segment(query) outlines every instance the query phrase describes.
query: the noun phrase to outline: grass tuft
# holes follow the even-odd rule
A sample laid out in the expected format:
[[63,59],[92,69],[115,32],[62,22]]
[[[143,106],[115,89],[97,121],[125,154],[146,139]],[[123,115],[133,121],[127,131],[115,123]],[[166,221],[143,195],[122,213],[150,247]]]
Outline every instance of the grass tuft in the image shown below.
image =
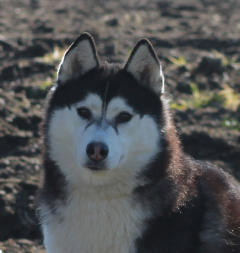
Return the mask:
[[36,60],[37,61],[47,63],[53,63],[60,62],[60,61],[64,54],[65,50],[65,49],[57,47],[54,47],[53,51],[52,51],[49,53],[48,53],[41,57],[37,57]]
[[192,109],[204,108],[208,106],[221,107],[223,107],[230,110],[235,111],[240,107],[240,95],[235,92],[230,86],[226,85],[224,87],[221,91],[217,92],[207,91],[201,92],[198,87],[196,83],[190,83],[192,94],[190,97],[184,100],[182,99],[176,102],[172,103],[171,104],[171,108],[178,110],[183,111],[189,108]]
[[56,81],[57,75],[56,71],[54,72],[43,81],[38,82],[38,84],[40,87],[40,89],[45,90],[46,90],[51,86],[52,86],[55,81]]
[[216,58],[221,59],[222,63],[222,65],[226,67],[230,66],[238,64],[237,63],[237,58],[236,56],[230,57],[228,57],[222,53],[216,50],[215,51],[214,49],[213,54]]
[[229,85],[225,84],[224,87],[224,89],[219,92],[219,95],[223,97],[224,101],[224,107],[227,109],[231,109],[229,110],[236,111],[239,107],[240,109],[240,94],[236,93]]
[[168,58],[170,62],[176,66],[177,67],[187,67],[188,64],[186,59],[182,56],[176,57],[172,57],[172,56]]
[[[57,47],[54,47],[54,49],[52,52],[48,53],[41,57],[37,57],[35,61],[53,64],[58,64],[64,55],[65,49]],[[55,71],[51,72],[49,76],[43,81],[38,82],[38,84],[42,90],[46,90],[47,89],[56,81],[57,76],[56,69]]]
[[238,120],[235,118],[230,118],[228,119],[224,119],[223,123],[222,121],[222,126],[229,129],[234,130],[240,131],[240,120]]

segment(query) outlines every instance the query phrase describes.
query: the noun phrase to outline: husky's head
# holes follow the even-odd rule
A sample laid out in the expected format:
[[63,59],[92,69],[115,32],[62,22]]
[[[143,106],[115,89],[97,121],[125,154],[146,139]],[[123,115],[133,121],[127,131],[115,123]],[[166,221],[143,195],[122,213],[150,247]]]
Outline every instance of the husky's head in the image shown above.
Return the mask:
[[138,42],[131,54],[127,62],[123,68],[113,65],[101,64],[98,57],[93,39],[89,34],[85,33],[78,38],[70,47],[65,54],[59,67],[57,84],[51,89],[45,129],[47,151],[50,159],[56,163],[60,171],[67,179],[74,183],[84,182],[88,184],[103,184],[111,182],[115,179],[124,180],[125,176],[136,176],[141,169],[151,163],[161,150],[161,138],[162,102],[159,98],[164,88],[163,75],[159,61],[150,43],[145,39]]

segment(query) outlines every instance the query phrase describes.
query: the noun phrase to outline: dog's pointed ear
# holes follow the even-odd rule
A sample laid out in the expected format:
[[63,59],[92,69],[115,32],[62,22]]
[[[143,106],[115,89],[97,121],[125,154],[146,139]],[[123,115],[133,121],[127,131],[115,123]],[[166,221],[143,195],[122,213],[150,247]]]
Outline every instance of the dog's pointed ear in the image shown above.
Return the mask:
[[73,78],[83,75],[89,71],[99,66],[99,61],[96,49],[94,40],[91,35],[87,33],[84,33],[78,37],[65,53],[63,57],[59,66],[58,73],[57,81],[59,84]]
[[132,52],[124,68],[127,71],[133,75],[135,79],[144,85],[148,86],[152,89],[159,94],[164,92],[164,76],[163,74],[161,65],[155,52],[149,40],[145,39],[142,39],[137,43]]

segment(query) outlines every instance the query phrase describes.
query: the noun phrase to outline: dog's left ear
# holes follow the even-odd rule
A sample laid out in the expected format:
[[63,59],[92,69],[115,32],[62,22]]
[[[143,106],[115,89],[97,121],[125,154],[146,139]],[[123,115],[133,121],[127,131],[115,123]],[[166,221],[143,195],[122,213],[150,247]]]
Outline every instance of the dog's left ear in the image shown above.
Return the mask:
[[98,58],[94,40],[91,35],[87,33],[83,33],[83,34],[79,36],[66,52],[59,66],[58,72],[58,76],[57,80],[59,84],[60,84],[68,80],[76,77],[81,76],[93,69],[99,66],[99,60]]
[[157,56],[149,40],[145,39],[142,39],[137,43],[132,52],[124,68],[127,71],[133,75],[135,79],[144,85],[148,86],[152,89],[159,94],[164,92],[164,76],[162,72],[162,68]]

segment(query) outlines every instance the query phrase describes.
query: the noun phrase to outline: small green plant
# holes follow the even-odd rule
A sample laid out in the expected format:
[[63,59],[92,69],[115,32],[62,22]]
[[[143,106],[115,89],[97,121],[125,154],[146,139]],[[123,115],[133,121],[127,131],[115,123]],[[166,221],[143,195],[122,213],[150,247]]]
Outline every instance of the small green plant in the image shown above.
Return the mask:
[[223,102],[223,97],[218,94],[217,94],[210,92],[201,92],[198,87],[197,84],[192,82],[191,84],[190,82],[191,93],[192,93],[191,97],[184,100],[182,99],[177,102],[178,103],[173,103],[171,104],[171,108],[184,111],[185,110],[189,108],[193,109],[196,108],[202,108],[214,103],[215,104],[222,104]]
[[175,110],[182,111],[186,111],[184,110],[188,109],[185,103],[183,103],[183,100],[178,103],[174,103],[173,101],[170,105],[171,108]]
[[224,89],[219,92],[219,95],[223,97],[224,101],[224,107],[227,109],[231,109],[229,110],[236,111],[239,107],[240,109],[240,94],[239,94],[232,89],[229,85],[225,84],[224,87]]
[[53,82],[53,81],[49,76],[45,81],[41,82],[40,87],[40,88],[44,90],[51,86]]
[[224,119],[222,123],[222,126],[229,129],[234,130],[240,131],[240,120],[238,120],[235,118],[227,118],[229,119]]
[[230,110],[235,111],[240,107],[240,95],[233,90],[230,86],[226,84],[222,90],[218,92],[214,92],[208,91],[201,92],[198,87],[196,83],[190,83],[190,85],[192,93],[191,97],[184,100],[183,99],[179,100],[176,104],[175,102],[171,104],[171,108],[183,111],[189,108],[194,109],[199,108],[203,108],[208,106],[223,107]]
[[53,51],[49,53],[48,53],[41,57],[37,57],[36,60],[40,62],[48,63],[52,63],[59,62],[63,56],[65,51],[65,49],[57,47],[54,47]]
[[38,84],[42,90],[46,90],[47,89],[51,86],[53,85],[53,84],[56,80],[57,75],[56,72],[54,72],[49,76],[45,79],[45,80],[38,83]]
[[168,58],[170,62],[174,64],[176,67],[181,67],[185,66],[185,68],[188,64],[186,60],[183,56],[175,57],[170,56],[169,58]]
[[198,108],[205,107],[209,102],[211,98],[211,95],[206,93],[206,94],[201,93],[197,85],[197,84],[192,82],[190,85],[192,93],[192,100],[188,101],[189,105],[194,108]]
[[[50,63],[55,64],[59,63],[64,54],[65,50],[65,49],[57,47],[54,47],[53,51],[49,53],[48,53],[41,57],[37,57],[36,60],[37,61],[46,63]],[[48,88],[53,84],[56,79],[56,70],[52,72],[44,81],[40,81],[38,84],[42,90],[46,90]]]
[[230,57],[228,57],[222,53],[216,50],[214,50],[213,53],[213,55],[217,58],[221,59],[222,63],[223,66],[228,67],[226,66],[236,65],[237,63],[237,58],[236,56]]

